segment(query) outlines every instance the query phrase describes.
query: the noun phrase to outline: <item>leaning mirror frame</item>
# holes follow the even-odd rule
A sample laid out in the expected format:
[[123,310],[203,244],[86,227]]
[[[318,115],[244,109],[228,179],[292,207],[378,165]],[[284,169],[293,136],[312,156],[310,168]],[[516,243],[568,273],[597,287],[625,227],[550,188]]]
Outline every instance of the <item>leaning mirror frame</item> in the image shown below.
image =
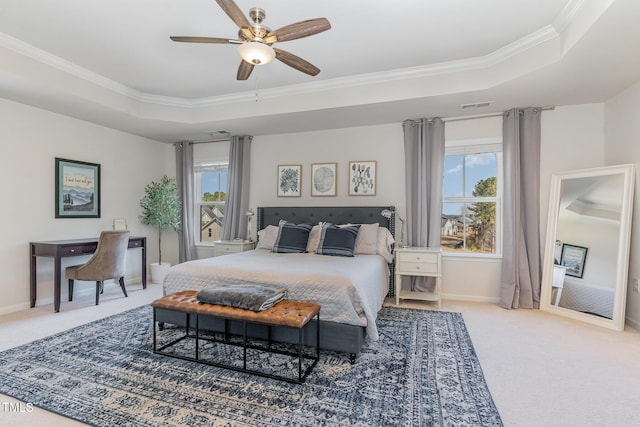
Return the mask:
[[[550,312],[619,331],[624,330],[627,288],[629,253],[635,177],[635,166],[630,164],[561,172],[552,175],[550,197],[549,213],[547,227],[540,305],[541,310]],[[621,173],[624,182],[622,196],[619,233],[617,245],[617,253],[616,272],[613,302],[613,314],[611,319],[558,306],[551,301],[558,230],[558,219],[562,197],[563,181],[570,179],[616,175]]]

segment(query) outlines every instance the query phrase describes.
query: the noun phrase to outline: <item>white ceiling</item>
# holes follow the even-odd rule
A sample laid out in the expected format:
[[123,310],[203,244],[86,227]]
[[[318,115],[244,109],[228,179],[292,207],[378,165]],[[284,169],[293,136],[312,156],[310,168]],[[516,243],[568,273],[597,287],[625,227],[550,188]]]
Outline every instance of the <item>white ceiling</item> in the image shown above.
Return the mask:
[[[258,135],[400,122],[411,117],[452,116],[497,112],[513,107],[563,105],[605,101],[640,79],[640,2],[636,0],[429,0],[361,1],[235,0],[245,13],[254,5],[266,9],[265,25],[273,29],[310,18],[327,17],[333,28],[321,34],[275,45],[311,62],[323,71],[313,78],[276,61],[256,68],[248,81],[234,80],[240,60],[233,45],[175,43],[169,40],[170,34],[237,38],[237,27],[213,0],[113,0],[98,2],[78,0],[21,0],[0,4],[0,96],[165,142],[208,139],[219,130]],[[461,111],[460,104],[495,101],[489,108]]]

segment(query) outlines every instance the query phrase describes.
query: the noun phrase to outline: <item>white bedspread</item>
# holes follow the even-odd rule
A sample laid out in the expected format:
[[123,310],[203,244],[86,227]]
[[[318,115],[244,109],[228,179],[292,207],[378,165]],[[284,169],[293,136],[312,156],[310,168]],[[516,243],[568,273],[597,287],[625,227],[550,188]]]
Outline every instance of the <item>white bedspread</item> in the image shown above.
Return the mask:
[[569,280],[565,280],[564,287],[559,304],[560,307],[587,313],[592,313],[609,319],[613,318],[614,295],[615,293],[613,287],[606,287],[588,284],[583,282],[573,282]]
[[368,340],[378,340],[378,334],[375,321],[388,290],[389,269],[385,260],[379,255],[357,255],[353,257],[339,257],[310,254],[292,254],[274,253],[261,249],[187,262],[171,267],[164,281],[164,290],[166,294],[188,289],[199,290],[212,283],[239,283],[276,284],[287,288],[288,299],[314,302],[321,305],[320,315],[322,320],[366,327]]

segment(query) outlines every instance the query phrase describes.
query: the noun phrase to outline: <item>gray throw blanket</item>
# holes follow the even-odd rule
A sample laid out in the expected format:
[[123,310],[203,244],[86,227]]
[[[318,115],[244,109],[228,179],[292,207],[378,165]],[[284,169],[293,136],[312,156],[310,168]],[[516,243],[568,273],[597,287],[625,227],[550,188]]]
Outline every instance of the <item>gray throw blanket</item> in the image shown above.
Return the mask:
[[201,302],[205,303],[235,307],[255,311],[262,311],[271,307],[286,297],[286,289],[253,284],[219,284],[206,287],[199,291],[196,298]]

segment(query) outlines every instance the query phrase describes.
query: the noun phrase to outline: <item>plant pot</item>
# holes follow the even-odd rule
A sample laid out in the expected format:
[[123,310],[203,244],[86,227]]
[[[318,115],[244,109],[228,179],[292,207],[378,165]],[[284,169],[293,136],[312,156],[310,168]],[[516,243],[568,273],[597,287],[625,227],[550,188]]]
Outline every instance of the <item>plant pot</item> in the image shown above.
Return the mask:
[[151,263],[151,279],[152,283],[158,283],[162,284],[169,268],[171,267],[171,263],[166,262],[162,262],[162,264],[156,263]]

